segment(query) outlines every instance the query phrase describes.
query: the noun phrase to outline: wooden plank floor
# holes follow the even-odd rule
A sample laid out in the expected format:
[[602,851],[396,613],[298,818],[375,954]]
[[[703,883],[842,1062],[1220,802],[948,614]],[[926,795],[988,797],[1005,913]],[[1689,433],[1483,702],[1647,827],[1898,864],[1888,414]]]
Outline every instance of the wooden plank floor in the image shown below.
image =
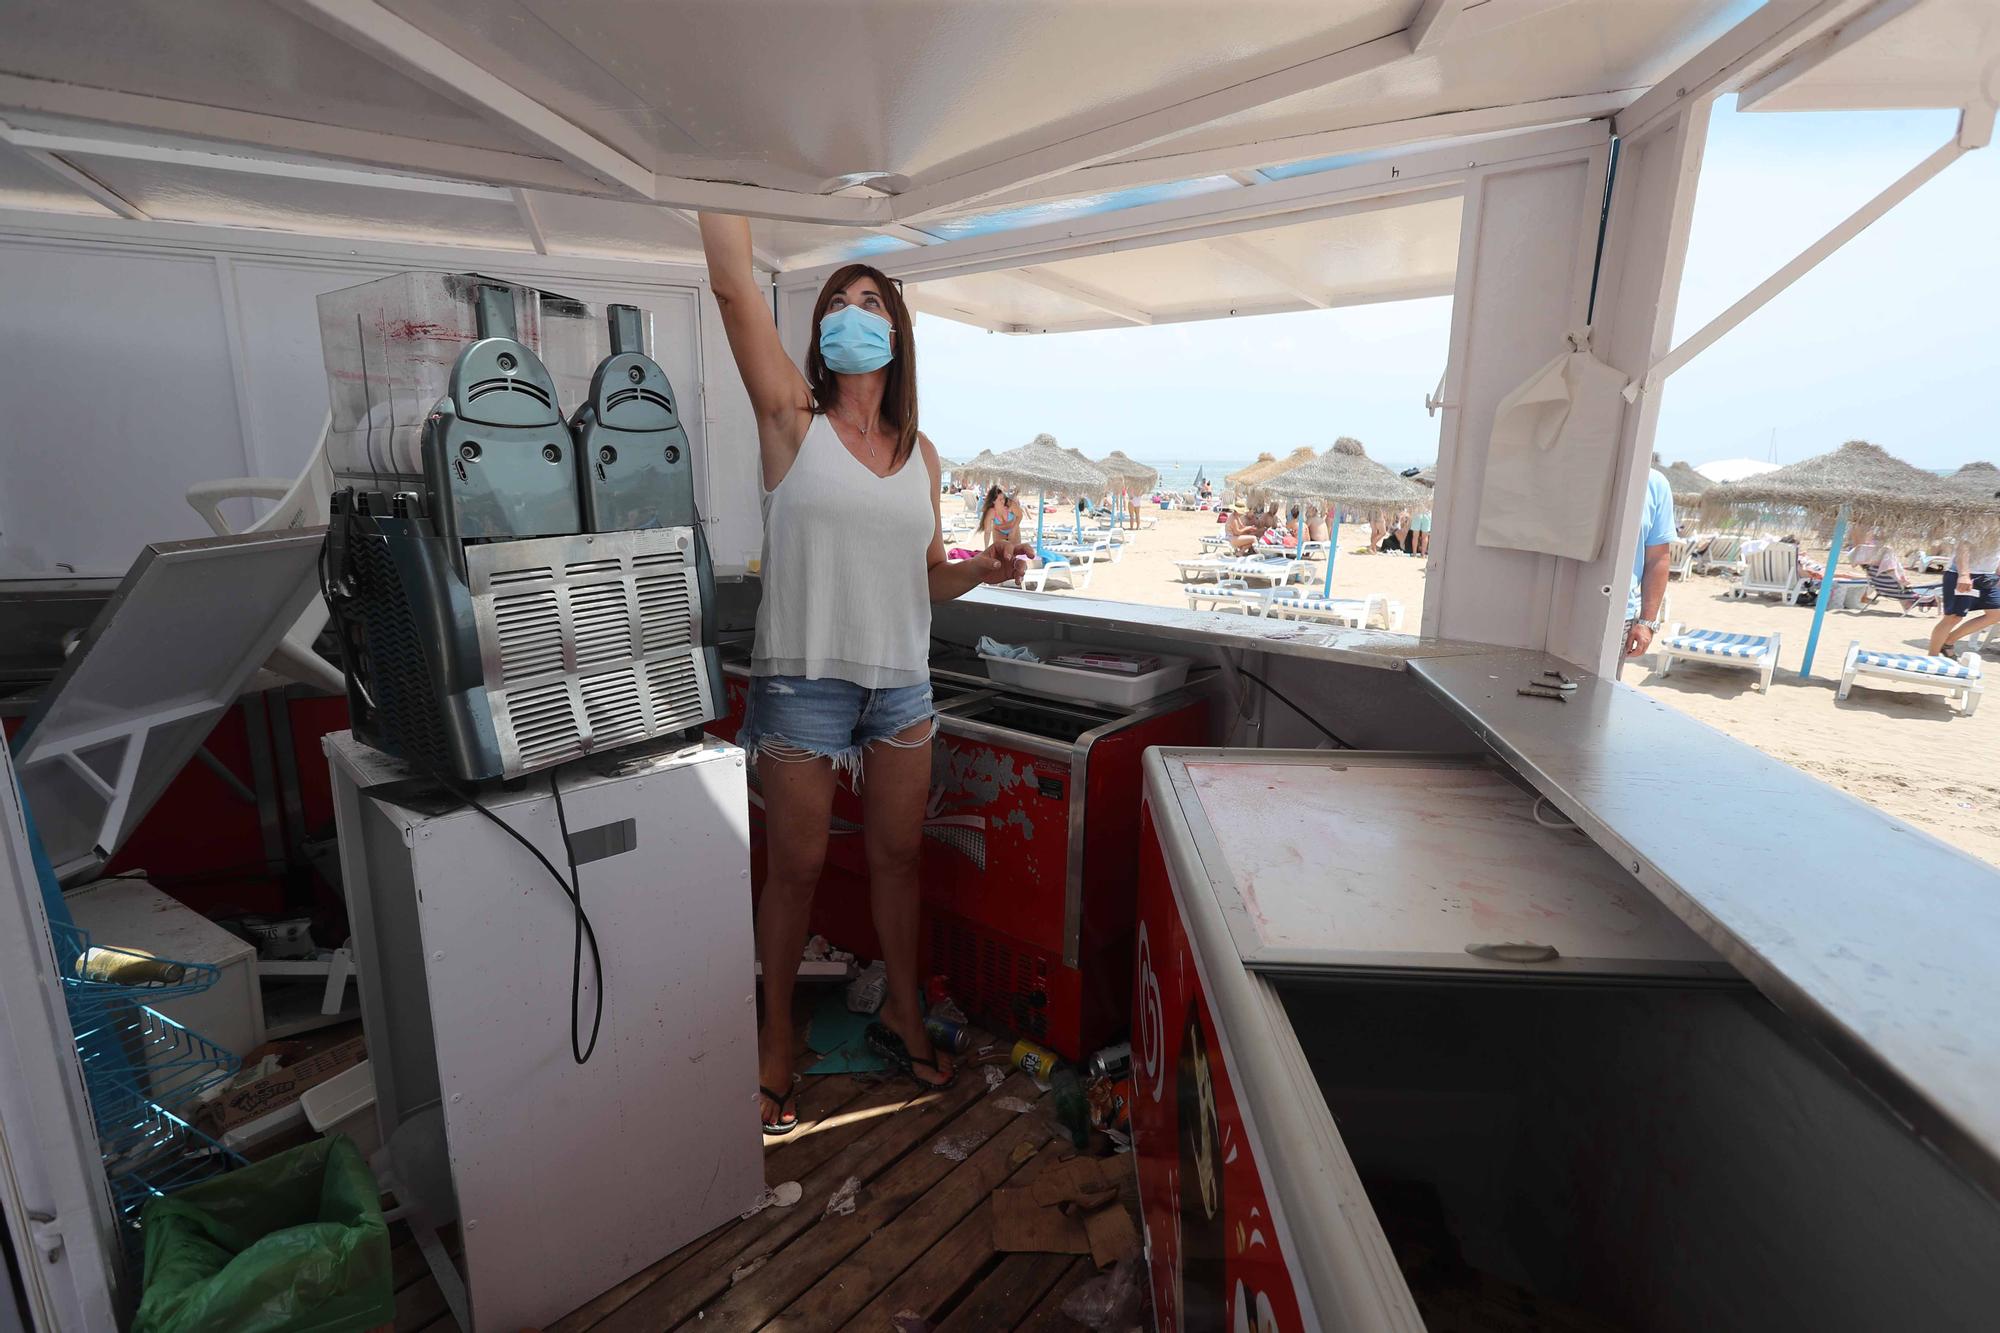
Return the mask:
[[[765,1140],[767,1183],[800,1182],[802,1202],[725,1224],[550,1325],[547,1333],[663,1333],[669,1330],[887,1333],[896,1314],[915,1313],[942,1330],[1076,1329],[1058,1310],[1066,1293],[1094,1274],[1088,1258],[995,1252],[990,1233],[990,1193],[1002,1183],[1023,1181],[1066,1150],[1048,1097],[1017,1071],[991,1090],[981,1068],[967,1067],[948,1091],[924,1094],[910,1084],[837,1076],[804,1079],[799,1089],[800,1128],[786,1138]],[[396,1248],[397,1333],[446,1333],[456,1327],[412,1242]],[[852,1212],[828,1215],[827,1202],[850,1180],[856,1182]],[[1000,1104],[1005,1098],[1030,1104],[1026,1113]]]

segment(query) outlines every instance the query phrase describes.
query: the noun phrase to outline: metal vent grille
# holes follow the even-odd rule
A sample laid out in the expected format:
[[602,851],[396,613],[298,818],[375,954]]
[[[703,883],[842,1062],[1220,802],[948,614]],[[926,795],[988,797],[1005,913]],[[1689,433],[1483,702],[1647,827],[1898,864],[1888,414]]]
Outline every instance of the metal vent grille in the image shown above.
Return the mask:
[[700,645],[700,604],[692,529],[681,527],[480,544],[467,548],[468,573],[485,677],[505,773],[510,777],[599,750],[693,727],[715,716],[715,683],[709,679]]

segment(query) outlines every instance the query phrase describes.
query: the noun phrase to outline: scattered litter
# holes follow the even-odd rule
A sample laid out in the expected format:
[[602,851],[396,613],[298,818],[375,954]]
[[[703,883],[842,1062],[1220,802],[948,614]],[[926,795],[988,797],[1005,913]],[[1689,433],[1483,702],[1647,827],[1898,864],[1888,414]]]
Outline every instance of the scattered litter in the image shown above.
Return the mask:
[[798,1203],[802,1196],[802,1187],[797,1181],[787,1181],[776,1186],[766,1188],[748,1210],[739,1215],[741,1219],[748,1219],[772,1206],[789,1207]]
[[1129,1130],[1129,1111],[1132,1089],[1129,1079],[1100,1078],[1093,1081],[1086,1092],[1090,1122],[1093,1127],[1111,1134],[1121,1133]]
[[1025,1139],[1017,1143],[1009,1155],[1009,1163],[1010,1167],[1018,1168],[1036,1155],[1039,1150],[1033,1141]]
[[1142,1264],[1130,1259],[1120,1262],[1115,1268],[1078,1286],[1062,1303],[1061,1312],[1070,1319],[1089,1328],[1123,1330],[1139,1320],[1145,1293]]
[[1010,1057],[1013,1064],[1033,1077],[1044,1078],[1060,1063],[1056,1053],[1030,1040],[1024,1038],[1016,1042]]
[[969,1132],[961,1135],[941,1138],[934,1143],[932,1151],[954,1162],[962,1162],[989,1137],[985,1133]]
[[804,950],[803,957],[807,960],[824,960],[829,956],[830,948],[829,943],[823,935],[814,935],[808,941]]
[[929,1333],[933,1326],[928,1320],[912,1311],[904,1310],[891,1317],[891,1327],[894,1333]]
[[1115,1204],[1087,1214],[1083,1220],[1093,1262],[1099,1269],[1131,1259],[1139,1253],[1140,1239],[1130,1213],[1125,1207]]
[[878,959],[860,972],[848,985],[846,995],[847,1007],[853,1012],[863,1014],[873,1014],[879,1011],[886,997],[887,978],[885,961]]
[[822,1217],[844,1216],[853,1214],[856,1206],[856,1197],[861,1183],[858,1176],[850,1176],[831,1194]]
[[1088,1068],[1091,1075],[1100,1078],[1120,1078],[1129,1073],[1132,1053],[1130,1042],[1121,1042],[1104,1048],[1094,1053],[1089,1062]]
[[767,1263],[769,1258],[768,1254],[758,1258],[749,1264],[732,1271],[730,1281],[732,1287],[755,1273]]
[[1017,1097],[1010,1096],[996,1099],[994,1104],[1002,1109],[1018,1114],[1027,1113],[1033,1109],[1033,1104]]
[[1007,1075],[999,1066],[989,1065],[984,1068],[984,1074],[990,1093],[999,1089],[1005,1081]]
[[865,1034],[869,1021],[867,1015],[854,1013],[832,992],[822,997],[809,1022],[807,1033],[808,1047],[823,1057],[807,1068],[806,1073],[814,1075],[825,1074],[878,1072],[887,1068],[887,1062],[867,1045]]
[[1121,1180],[1131,1169],[1129,1165],[1120,1165],[1104,1159],[1077,1156],[1054,1163],[1036,1177],[1030,1188],[1033,1202],[1045,1206],[1075,1203],[1087,1209],[1099,1207],[1117,1197]]

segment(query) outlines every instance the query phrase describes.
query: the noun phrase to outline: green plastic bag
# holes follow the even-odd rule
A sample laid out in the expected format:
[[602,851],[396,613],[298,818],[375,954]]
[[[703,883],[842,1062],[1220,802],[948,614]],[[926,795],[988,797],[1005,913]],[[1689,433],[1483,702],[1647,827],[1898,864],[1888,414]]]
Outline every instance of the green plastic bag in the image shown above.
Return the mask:
[[146,1203],[142,1217],[145,1281],[132,1333],[352,1333],[394,1324],[394,1300],[389,1239],[375,1180],[352,1141],[333,1136]]

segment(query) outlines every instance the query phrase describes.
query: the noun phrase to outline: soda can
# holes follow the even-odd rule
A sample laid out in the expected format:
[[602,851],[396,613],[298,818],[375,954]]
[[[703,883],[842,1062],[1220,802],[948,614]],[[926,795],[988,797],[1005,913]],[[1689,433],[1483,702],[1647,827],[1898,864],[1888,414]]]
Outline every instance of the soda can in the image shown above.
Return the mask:
[[925,1020],[925,1031],[935,1046],[954,1054],[962,1054],[971,1048],[972,1041],[971,1034],[962,1024],[938,1017],[930,1017]]
[[1089,1070],[1094,1077],[1119,1079],[1129,1073],[1132,1055],[1130,1042],[1122,1042],[1097,1051],[1090,1059]]
[[1012,1051],[1011,1062],[1018,1068],[1032,1076],[1046,1079],[1060,1062],[1055,1052],[1026,1039],[1018,1040]]

